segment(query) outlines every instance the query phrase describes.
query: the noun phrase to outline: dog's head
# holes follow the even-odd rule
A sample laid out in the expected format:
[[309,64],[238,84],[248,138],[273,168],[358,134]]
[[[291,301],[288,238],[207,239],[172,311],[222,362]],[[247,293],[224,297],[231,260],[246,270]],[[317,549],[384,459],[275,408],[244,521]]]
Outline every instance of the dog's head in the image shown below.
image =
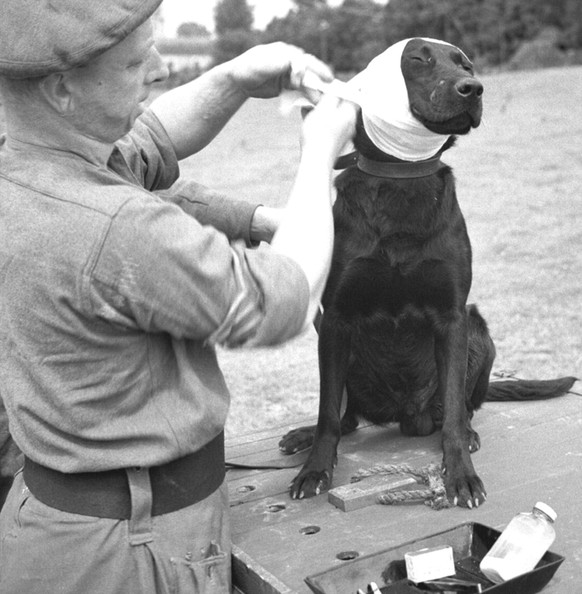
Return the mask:
[[435,133],[448,135],[465,134],[480,124],[482,113],[482,101],[483,85],[474,75],[472,63],[460,49],[452,45],[419,38],[409,40],[402,51],[401,69],[407,90],[411,113],[427,128]]
[[362,100],[362,114],[363,128],[370,141],[382,152],[404,160],[415,161],[427,159],[439,152],[451,136],[467,133],[481,123],[483,84],[474,76],[473,65],[461,49],[442,41],[424,38],[413,38],[398,42],[371,61],[367,68],[348,83],[359,90]]

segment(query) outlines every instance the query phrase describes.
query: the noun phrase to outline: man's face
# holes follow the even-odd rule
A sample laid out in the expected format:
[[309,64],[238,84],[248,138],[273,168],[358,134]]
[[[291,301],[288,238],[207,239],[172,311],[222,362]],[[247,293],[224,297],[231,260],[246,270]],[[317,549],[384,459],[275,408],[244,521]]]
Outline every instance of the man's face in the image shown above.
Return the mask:
[[127,133],[143,110],[143,103],[148,97],[153,83],[167,79],[168,71],[154,45],[152,24],[148,20],[121,42],[99,56],[87,65],[69,73],[71,83],[74,90],[74,123],[77,129],[85,135],[109,143],[114,142]]

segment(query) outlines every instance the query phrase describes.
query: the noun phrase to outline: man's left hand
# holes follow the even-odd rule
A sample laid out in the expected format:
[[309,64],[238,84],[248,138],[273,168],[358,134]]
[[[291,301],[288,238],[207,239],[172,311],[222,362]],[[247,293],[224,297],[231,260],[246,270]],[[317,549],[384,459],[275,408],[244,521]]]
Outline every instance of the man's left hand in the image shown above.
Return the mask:
[[297,81],[291,79],[292,65],[300,64],[302,69],[310,70],[325,82],[331,82],[334,78],[331,69],[324,63],[311,54],[307,54],[299,48],[282,42],[276,42],[271,44],[255,46],[226,64],[230,69],[230,75],[236,83],[249,97],[262,98],[270,98],[278,96],[283,89],[297,89]]

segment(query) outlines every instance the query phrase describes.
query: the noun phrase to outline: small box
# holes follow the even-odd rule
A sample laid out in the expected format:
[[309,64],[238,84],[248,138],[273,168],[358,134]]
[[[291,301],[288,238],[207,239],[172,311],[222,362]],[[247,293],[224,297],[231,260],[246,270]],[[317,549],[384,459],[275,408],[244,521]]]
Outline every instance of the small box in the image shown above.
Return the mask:
[[405,553],[405,561],[408,579],[416,583],[424,582],[429,580],[438,579],[456,574],[452,547],[447,545],[430,548],[426,548],[416,551]]

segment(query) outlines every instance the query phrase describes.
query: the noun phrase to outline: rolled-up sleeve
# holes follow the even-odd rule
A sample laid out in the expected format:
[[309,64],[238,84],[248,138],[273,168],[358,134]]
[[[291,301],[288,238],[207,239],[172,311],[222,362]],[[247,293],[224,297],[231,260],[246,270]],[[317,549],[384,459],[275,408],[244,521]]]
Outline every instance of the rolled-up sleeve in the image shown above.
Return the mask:
[[309,302],[309,287],[305,274],[295,261],[282,255],[276,255],[269,247],[264,249],[254,250],[246,250],[247,260],[251,274],[257,283],[265,301],[264,309],[265,315],[254,337],[248,341],[248,346],[262,346],[280,343],[295,337],[302,329],[306,319]]
[[189,179],[180,178],[169,190],[158,193],[163,199],[178,205],[182,210],[195,218],[201,225],[210,225],[223,233],[231,240],[241,239],[248,245],[252,245],[251,232],[252,220],[256,209],[259,205],[232,198]]
[[179,164],[172,144],[164,128],[152,111],[147,109],[136,121],[131,131],[116,143],[108,164],[110,168],[126,179],[149,191],[160,191],[168,188],[179,178]]
[[267,246],[258,250],[247,249],[242,242],[233,244],[221,233],[210,227],[203,226],[177,206],[150,195],[128,202],[112,220],[98,257],[87,278],[93,313],[115,323],[150,332],[166,332],[178,339],[188,339],[233,346],[258,346],[278,344],[298,335],[304,325],[309,296],[307,280],[301,269],[292,259],[276,253]]

